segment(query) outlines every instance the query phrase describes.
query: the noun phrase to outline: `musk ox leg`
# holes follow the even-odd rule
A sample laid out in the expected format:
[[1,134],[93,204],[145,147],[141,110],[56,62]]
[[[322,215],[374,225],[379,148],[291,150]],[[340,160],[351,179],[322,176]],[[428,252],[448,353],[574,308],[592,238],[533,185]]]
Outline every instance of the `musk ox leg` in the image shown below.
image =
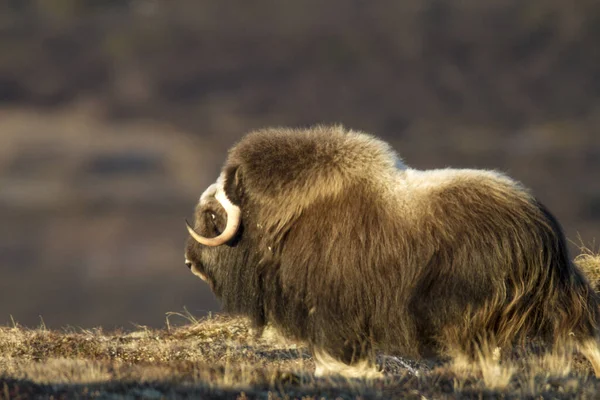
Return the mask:
[[598,341],[592,339],[588,339],[584,340],[577,344],[577,350],[587,358],[590,362],[594,370],[595,376],[600,379],[600,349]]
[[359,378],[374,379],[384,376],[376,367],[375,363],[370,361],[367,359],[363,359],[350,365],[338,360],[322,349],[313,349],[313,357],[316,365],[315,376],[320,377],[331,375],[340,375],[349,378]]

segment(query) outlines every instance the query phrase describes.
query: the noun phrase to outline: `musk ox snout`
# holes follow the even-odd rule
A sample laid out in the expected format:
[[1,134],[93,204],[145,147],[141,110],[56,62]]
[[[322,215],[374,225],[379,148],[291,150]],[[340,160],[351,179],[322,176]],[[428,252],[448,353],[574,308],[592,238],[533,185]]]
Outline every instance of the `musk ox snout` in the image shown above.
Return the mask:
[[[476,357],[483,342],[504,349],[541,341],[551,347],[566,345],[578,348],[592,363],[596,374],[600,376],[600,353],[598,349],[599,298],[570,258],[564,235],[555,217],[520,183],[496,171],[464,169],[416,170],[405,165],[388,144],[371,136],[338,127],[317,126],[310,129],[268,129],[251,133],[231,149],[220,178],[203,193],[196,208],[194,228],[188,224],[189,237],[186,253],[192,272],[208,282],[227,312],[248,316],[256,327],[272,326],[292,339],[306,342],[312,350],[319,374],[338,373],[350,376],[376,376],[374,355],[378,353],[414,358],[453,354]],[[217,228],[210,213],[216,213]]]

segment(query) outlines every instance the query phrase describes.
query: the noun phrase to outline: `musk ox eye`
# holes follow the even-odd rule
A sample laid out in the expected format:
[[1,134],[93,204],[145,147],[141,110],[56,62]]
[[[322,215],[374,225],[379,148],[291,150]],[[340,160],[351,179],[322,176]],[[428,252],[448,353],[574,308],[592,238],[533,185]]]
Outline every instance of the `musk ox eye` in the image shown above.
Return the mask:
[[217,234],[221,234],[221,230],[220,230],[216,213],[208,211],[210,212],[208,212],[210,223]]

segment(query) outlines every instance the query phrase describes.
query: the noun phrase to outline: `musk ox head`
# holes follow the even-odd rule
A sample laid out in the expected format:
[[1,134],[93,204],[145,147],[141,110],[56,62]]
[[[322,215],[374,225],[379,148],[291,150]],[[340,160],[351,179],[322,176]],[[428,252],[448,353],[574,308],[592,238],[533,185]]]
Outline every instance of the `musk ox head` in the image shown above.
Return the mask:
[[320,126],[306,130],[272,129],[253,132],[232,148],[218,180],[203,193],[196,208],[194,226],[188,225],[186,263],[192,272],[207,282],[228,312],[248,316],[259,328],[268,323],[292,338],[306,341],[313,351],[319,374],[335,372],[353,376],[374,374],[373,355],[378,351],[410,357],[457,354],[474,355],[483,341],[507,348],[534,339],[552,345],[571,340],[586,355],[600,373],[600,354],[598,350],[598,300],[579,270],[570,261],[561,228],[552,215],[522,185],[495,171],[449,169],[420,171],[406,167],[387,144],[368,135],[333,127]]

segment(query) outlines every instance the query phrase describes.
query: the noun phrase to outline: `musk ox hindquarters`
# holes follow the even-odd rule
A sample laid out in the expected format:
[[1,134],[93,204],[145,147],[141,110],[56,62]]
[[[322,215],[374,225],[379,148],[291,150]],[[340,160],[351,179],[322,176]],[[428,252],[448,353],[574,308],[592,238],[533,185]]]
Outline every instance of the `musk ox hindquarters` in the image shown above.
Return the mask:
[[504,348],[534,340],[552,346],[570,343],[590,358],[596,373],[600,375],[600,354],[598,350],[598,298],[581,273],[570,260],[563,233],[553,216],[520,183],[494,171],[449,169],[420,171],[406,167],[387,144],[370,136],[336,127],[321,126],[306,130],[270,129],[250,133],[232,148],[219,179],[204,192],[196,209],[194,227],[188,226],[190,234],[186,249],[186,264],[211,287],[227,312],[249,316],[257,327],[270,323],[287,336],[307,342],[314,352],[318,373],[340,372],[350,376],[373,373],[373,354],[377,351],[416,358],[461,353],[473,356],[484,341]]

